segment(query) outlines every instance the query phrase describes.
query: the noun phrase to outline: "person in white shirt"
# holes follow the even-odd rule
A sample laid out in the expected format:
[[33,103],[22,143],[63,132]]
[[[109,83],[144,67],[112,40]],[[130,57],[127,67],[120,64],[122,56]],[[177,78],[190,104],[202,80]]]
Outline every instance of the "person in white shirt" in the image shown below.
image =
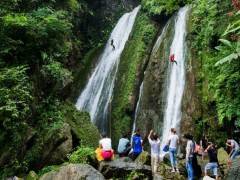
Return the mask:
[[229,155],[230,159],[233,160],[239,153],[239,148],[240,150],[239,145],[234,139],[228,139],[226,143],[227,146],[231,148],[231,151]]
[[151,130],[148,136],[148,140],[151,147],[151,162],[152,172],[153,174],[157,172],[157,168],[159,160],[160,150],[160,141],[157,134],[152,131],[154,130]]
[[169,152],[172,169],[172,172],[176,172],[175,171],[179,172],[179,170],[177,166],[177,161],[176,156],[179,143],[179,138],[177,134],[176,135],[176,131],[175,128],[171,128],[171,134],[168,141],[169,147]]
[[104,160],[111,160],[113,156],[113,152],[111,143],[111,139],[106,136],[108,135],[104,134],[103,133],[102,138],[99,142],[99,145],[102,150],[102,153],[101,153]]

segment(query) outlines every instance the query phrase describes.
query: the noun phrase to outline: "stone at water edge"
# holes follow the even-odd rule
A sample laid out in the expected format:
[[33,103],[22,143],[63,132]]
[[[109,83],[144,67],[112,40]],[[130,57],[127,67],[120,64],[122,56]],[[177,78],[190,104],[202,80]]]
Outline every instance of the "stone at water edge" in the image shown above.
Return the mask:
[[82,179],[91,180],[103,180],[105,179],[102,174],[95,169],[91,166],[86,164],[67,164],[69,165],[65,165],[59,168],[59,170],[55,171],[51,171],[47,173],[40,177],[40,180],[78,180]]

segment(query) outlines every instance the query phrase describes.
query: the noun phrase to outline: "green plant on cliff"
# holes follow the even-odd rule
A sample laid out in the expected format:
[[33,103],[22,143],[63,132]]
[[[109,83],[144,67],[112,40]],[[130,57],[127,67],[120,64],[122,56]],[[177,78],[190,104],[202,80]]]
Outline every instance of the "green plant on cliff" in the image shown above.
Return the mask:
[[68,158],[70,163],[77,163],[90,164],[95,158],[95,153],[93,148],[87,147],[78,147],[75,151],[68,156]]
[[[234,123],[236,128],[240,121],[240,113],[239,109],[240,105],[240,77],[239,73],[240,69],[239,63],[239,57],[237,57],[239,40],[239,29],[238,24],[239,18],[236,18],[237,14],[230,1],[225,0],[220,2],[216,0],[199,0],[193,5],[192,19],[191,42],[194,49],[196,58],[202,62],[202,68],[200,71],[200,77],[202,80],[201,92],[202,98],[203,116],[207,119],[200,123],[205,129],[205,133],[214,138],[218,137],[218,130],[222,131],[223,126],[227,130],[234,128]],[[224,142],[226,137],[226,131],[223,136],[218,139],[219,142]],[[231,130],[229,134],[230,136],[233,132]],[[216,121],[220,125],[216,126]],[[228,61],[232,63],[224,63]]]
[[143,7],[143,9],[147,11],[149,15],[159,15],[161,14],[170,15],[174,12],[178,10],[179,8],[185,4],[191,3],[193,1],[191,0],[157,0],[142,0],[141,3]]

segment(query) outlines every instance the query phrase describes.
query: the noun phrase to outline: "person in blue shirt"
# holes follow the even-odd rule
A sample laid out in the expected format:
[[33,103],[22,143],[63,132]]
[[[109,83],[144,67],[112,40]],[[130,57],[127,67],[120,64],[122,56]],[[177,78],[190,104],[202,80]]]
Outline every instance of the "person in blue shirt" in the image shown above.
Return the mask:
[[139,155],[140,155],[143,150],[142,144],[143,142],[142,138],[140,134],[140,129],[137,129],[135,133],[132,138],[132,150],[133,148],[132,155],[132,159],[135,160],[138,156]]

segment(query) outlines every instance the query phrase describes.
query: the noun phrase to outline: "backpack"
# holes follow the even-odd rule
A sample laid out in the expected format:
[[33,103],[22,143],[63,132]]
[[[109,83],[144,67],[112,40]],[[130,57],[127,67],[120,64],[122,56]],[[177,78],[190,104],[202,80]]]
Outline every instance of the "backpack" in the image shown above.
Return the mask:
[[133,142],[132,140],[133,144],[133,152],[136,153],[141,153],[142,151],[142,147],[141,136],[135,135],[133,137]]

